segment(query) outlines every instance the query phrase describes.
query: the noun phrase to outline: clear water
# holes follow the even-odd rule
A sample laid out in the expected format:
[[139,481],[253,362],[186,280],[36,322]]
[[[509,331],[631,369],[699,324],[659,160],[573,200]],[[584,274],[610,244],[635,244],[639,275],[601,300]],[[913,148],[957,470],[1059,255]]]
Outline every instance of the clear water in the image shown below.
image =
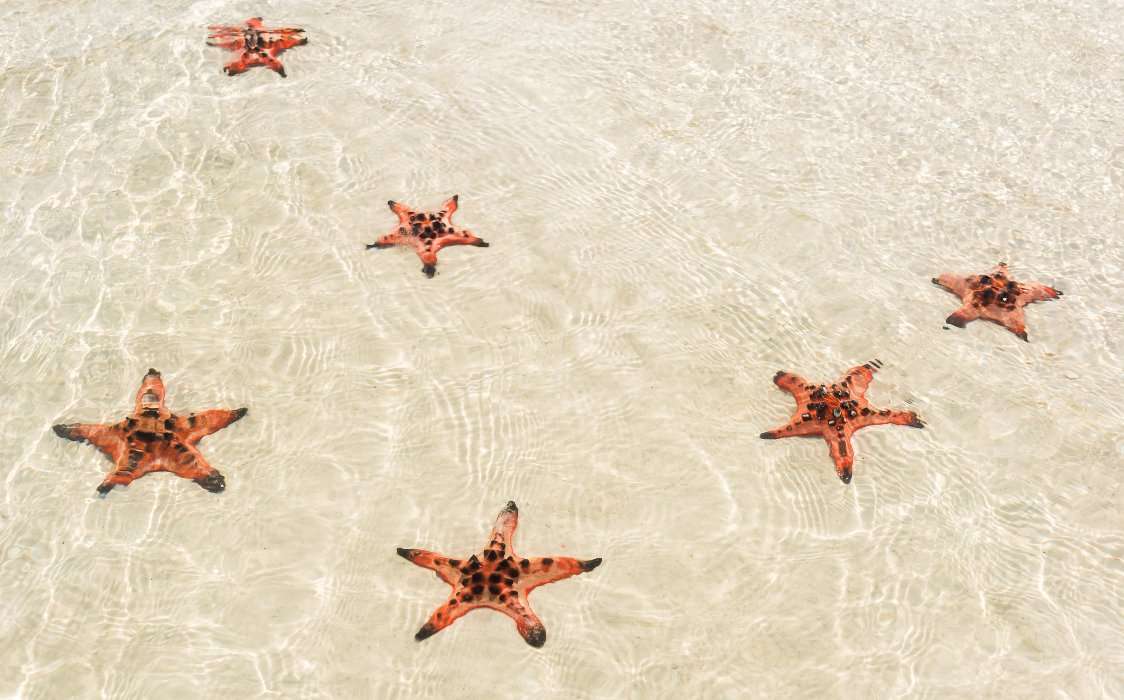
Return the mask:
[[[1123,5],[1113,2],[703,2],[166,2],[8,0],[0,6],[0,397],[0,695],[25,698],[476,697],[1124,697],[1124,411],[1119,400],[1124,310],[1117,293],[1124,265]],[[602,568],[534,593],[550,638],[542,651],[525,646],[504,616],[478,611],[421,645],[411,637],[448,589],[394,554],[398,545],[466,555],[482,545],[494,516],[509,498],[523,510],[515,547],[528,555],[604,556]],[[94,489],[110,466],[94,449],[55,438],[52,423],[120,419],[148,366],[163,370],[173,411],[249,405],[249,417],[202,443],[229,483],[221,497],[168,475],[152,475],[99,501]],[[838,482],[821,440],[762,442],[757,435],[788,418],[792,401],[769,382],[778,368],[825,380],[875,356],[886,364],[869,393],[875,405],[919,411],[928,429],[876,428],[857,434],[854,482]],[[928,283],[940,271],[981,272],[1002,259],[1017,278],[1058,286],[1065,299],[1027,310],[1031,344],[984,322],[943,330],[957,299]],[[386,199],[432,207],[459,192],[459,218],[493,247],[446,249],[432,281],[409,250],[363,250],[394,223]],[[259,69],[234,79],[219,72],[226,54],[204,46],[205,26],[254,16],[307,28],[311,44],[284,54],[288,80]]]

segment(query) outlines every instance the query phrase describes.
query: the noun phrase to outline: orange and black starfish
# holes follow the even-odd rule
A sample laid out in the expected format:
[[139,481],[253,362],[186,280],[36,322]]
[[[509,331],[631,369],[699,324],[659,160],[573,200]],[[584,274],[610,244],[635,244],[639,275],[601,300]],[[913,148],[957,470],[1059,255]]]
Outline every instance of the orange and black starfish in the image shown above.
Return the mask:
[[222,48],[239,54],[237,58],[225,65],[223,71],[231,76],[242,73],[255,66],[263,65],[278,73],[282,77],[286,77],[285,69],[277,57],[284,51],[292,47],[308,44],[308,39],[302,35],[305,31],[300,28],[267,28],[263,26],[261,16],[245,20],[244,26],[230,25],[213,25],[207,28],[212,32],[208,37],[208,45]]
[[601,558],[582,560],[567,557],[541,558],[521,558],[513,551],[512,540],[518,521],[518,507],[510,500],[499,515],[492,531],[489,544],[479,555],[474,554],[467,559],[454,559],[419,549],[397,549],[398,554],[417,565],[434,571],[438,577],[453,588],[450,598],[435,611],[415,635],[416,641],[424,640],[448,626],[468,612],[480,608],[489,608],[504,613],[514,620],[518,631],[527,643],[535,647],[544,646],[546,639],[546,631],[541,621],[530,608],[529,593],[539,586],[593,570],[603,562]]
[[875,371],[882,366],[877,359],[863,365],[850,369],[840,382],[829,385],[811,383],[796,375],[780,371],[773,378],[774,383],[783,390],[793,395],[797,403],[795,414],[786,426],[760,434],[761,439],[775,439],[794,436],[821,436],[827,441],[837,474],[845,484],[851,481],[854,456],[850,438],[856,430],[872,425],[891,424],[923,428],[924,424],[914,412],[879,410],[871,408],[864,395]]
[[134,413],[116,424],[74,424],[53,426],[54,432],[65,439],[93,444],[116,465],[96,491],[104,496],[116,485],[126,485],[151,472],[167,471],[194,481],[206,490],[217,493],[225,489],[225,477],[209,464],[196,447],[200,440],[242,418],[247,412],[246,407],[233,410],[215,409],[183,416],[174,415],[164,406],[165,390],[160,373],[150,368],[137,392]]
[[1009,277],[1006,263],[1000,262],[989,274],[966,276],[947,274],[932,279],[933,283],[961,297],[963,305],[946,319],[946,323],[962,328],[970,321],[981,318],[1004,326],[1024,341],[1028,341],[1025,325],[1024,307],[1029,303],[1055,299],[1062,296],[1062,292],[1048,286],[1037,283],[1021,284]]
[[366,245],[367,249],[376,249],[387,248],[399,245],[412,247],[423,263],[422,272],[431,279],[436,272],[437,254],[442,248],[452,245],[470,245],[487,248],[489,244],[466,229],[455,229],[450,219],[458,207],[458,196],[454,195],[451,199],[447,200],[440,211],[433,213],[418,212],[392,200],[388,202],[388,207],[399,217],[399,222],[394,230],[378,239],[375,243]]

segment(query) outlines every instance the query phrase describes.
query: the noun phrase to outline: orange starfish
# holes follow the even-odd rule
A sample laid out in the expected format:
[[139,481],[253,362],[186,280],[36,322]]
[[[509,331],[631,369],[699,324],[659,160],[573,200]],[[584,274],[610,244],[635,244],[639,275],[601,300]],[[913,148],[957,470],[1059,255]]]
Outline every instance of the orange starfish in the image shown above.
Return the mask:
[[174,415],[164,406],[165,390],[160,373],[154,369],[149,369],[137,393],[134,413],[122,421],[112,424],[62,424],[53,426],[54,432],[65,439],[93,444],[112,461],[116,467],[96,490],[104,497],[116,485],[127,485],[150,472],[167,471],[194,481],[206,490],[217,493],[225,489],[225,477],[207,462],[196,447],[200,440],[242,418],[247,412],[246,407],[233,410],[215,409],[183,416]]
[[876,370],[882,366],[878,359],[867,363],[849,370],[841,381],[830,385],[815,385],[796,375],[780,371],[773,378],[774,383],[796,399],[797,407],[792,419],[785,426],[760,434],[761,439],[775,439],[794,436],[821,436],[827,441],[837,474],[845,484],[851,481],[854,456],[850,438],[856,430],[873,425],[892,424],[923,428],[924,424],[914,412],[880,410],[872,409],[864,396]]
[[413,247],[423,264],[422,272],[430,279],[436,274],[437,254],[442,248],[452,245],[472,245],[478,247],[489,247],[489,244],[466,229],[457,230],[453,226],[451,220],[453,213],[458,209],[458,194],[443,203],[443,209],[435,213],[421,213],[392,200],[388,201],[388,206],[399,217],[399,223],[395,230],[379,238],[375,243],[366,245],[366,249],[375,249],[387,248],[397,245]]
[[240,74],[255,66],[263,65],[278,73],[282,78],[287,77],[282,63],[276,58],[284,51],[293,47],[308,44],[308,39],[301,35],[305,31],[300,28],[278,28],[270,29],[263,26],[261,16],[245,20],[244,26],[230,25],[213,25],[207,28],[212,32],[208,37],[208,45],[239,53],[239,57],[224,66],[223,71],[230,76]]
[[1024,341],[1029,342],[1025,326],[1024,307],[1029,303],[1055,299],[1062,296],[1062,292],[1048,286],[1037,283],[1021,284],[1009,278],[1007,263],[1000,262],[990,274],[965,276],[946,274],[932,279],[932,283],[962,297],[963,305],[946,319],[946,323],[962,328],[970,321],[980,318],[1002,325]]
[[490,543],[478,557],[475,553],[466,560],[452,559],[426,550],[397,548],[397,553],[417,565],[434,571],[439,578],[450,585],[453,590],[449,600],[437,608],[416,634],[414,639],[421,641],[443,629],[467,613],[478,608],[489,608],[502,612],[514,620],[518,631],[527,643],[535,647],[542,647],[546,640],[546,631],[541,621],[530,608],[529,593],[539,586],[593,570],[602,563],[601,557],[584,561],[567,557],[521,559],[513,550],[512,540],[518,521],[518,507],[510,500],[498,516],[490,537]]

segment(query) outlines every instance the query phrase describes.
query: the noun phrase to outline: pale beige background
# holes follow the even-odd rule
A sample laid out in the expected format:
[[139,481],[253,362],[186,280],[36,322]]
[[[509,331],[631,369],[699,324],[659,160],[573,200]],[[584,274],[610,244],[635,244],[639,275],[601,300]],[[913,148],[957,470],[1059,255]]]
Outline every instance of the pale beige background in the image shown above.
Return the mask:
[[[1124,697],[1124,569],[1122,355],[1124,8],[1117,2],[804,2],[188,2],[6,1],[0,5],[0,549],[0,695],[25,698],[698,697]],[[605,557],[598,571],[541,589],[533,598],[550,634],[544,650],[527,648],[506,618],[479,611],[420,646],[411,637],[445,592],[438,580],[394,555],[403,544],[463,555],[482,545],[492,518],[508,498],[521,505],[520,553]],[[108,465],[92,448],[58,440],[51,423],[119,419],[149,365],[164,370],[172,410],[249,405],[249,417],[203,443],[230,486],[221,497],[161,474],[98,501],[94,491]],[[876,404],[918,410],[929,429],[878,428],[859,433],[854,483],[838,482],[821,441],[759,441],[757,435],[788,417],[791,403],[769,380],[781,367],[824,380],[875,356],[887,363],[870,392]],[[956,300],[928,282],[939,271],[981,271],[1003,258],[1018,277],[1061,287],[1065,299],[1029,309],[1030,344],[985,323],[941,329]],[[393,222],[386,199],[432,207],[460,192],[460,219],[493,247],[448,249],[432,282],[410,252],[362,249]],[[306,27],[312,43],[284,55],[288,80],[259,69],[233,80],[220,73],[224,52],[204,46],[205,24],[254,16]]]

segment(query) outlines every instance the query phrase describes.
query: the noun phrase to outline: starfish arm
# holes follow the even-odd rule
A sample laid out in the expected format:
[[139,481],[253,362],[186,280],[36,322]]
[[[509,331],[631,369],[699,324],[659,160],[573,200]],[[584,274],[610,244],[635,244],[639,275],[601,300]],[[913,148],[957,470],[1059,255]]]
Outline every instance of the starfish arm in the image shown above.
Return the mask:
[[366,249],[378,249],[389,248],[398,245],[413,245],[409,237],[401,233],[398,228],[394,231],[386,234],[377,239],[375,243],[366,245]]
[[835,466],[835,470],[837,475],[843,483],[850,483],[852,476],[852,469],[854,458],[850,438],[850,430],[842,434],[825,434],[824,437],[828,444],[831,456]]
[[[545,557],[541,558],[523,559],[518,562],[521,571],[520,588],[528,594],[537,587],[574,576],[594,569],[602,563],[602,558],[597,558],[585,561],[567,557],[551,558]],[[527,561],[527,566],[522,565]]]
[[143,472],[139,474],[133,472],[138,466],[139,459],[143,457],[143,453],[131,452],[129,456],[115,464],[115,469],[106,476],[97,488],[97,493],[105,497],[116,485],[127,486],[133,481],[143,475]]
[[433,248],[435,253],[445,247],[453,245],[470,245],[478,247],[490,247],[487,242],[468,231],[463,230],[455,234],[450,234],[439,237],[434,242]]
[[883,410],[857,416],[850,420],[854,430],[868,426],[890,424],[920,428],[924,428],[924,423],[915,412]]
[[823,427],[813,420],[804,421],[801,417],[797,416],[785,425],[775,429],[761,433],[759,438],[766,439],[777,439],[798,436],[807,436],[820,434]]
[[798,397],[805,393],[804,387],[810,383],[807,380],[797,375],[779,370],[773,377],[773,382],[781,389],[793,395]]
[[518,524],[519,511],[514,501],[509,501],[504,508],[498,515],[490,536],[490,542],[487,549],[498,550],[500,558],[506,556],[506,550],[511,548],[514,534]]
[[1025,313],[1023,307],[1017,306],[1013,309],[994,310],[993,313],[986,316],[987,320],[995,322],[1005,327],[1025,342],[1029,342],[1025,324]]
[[429,278],[433,278],[436,272],[437,258],[435,249],[425,249],[420,244],[414,247],[417,254],[423,265],[422,272]]
[[447,221],[451,221],[452,216],[458,208],[459,195],[454,195],[442,205],[442,212],[439,214]]
[[426,622],[415,635],[415,640],[420,642],[432,636],[450,625],[458,619],[479,606],[460,602],[456,598],[452,598],[434,611]]
[[945,289],[959,296],[963,296],[969,287],[969,278],[963,276],[950,274],[946,273],[932,279],[932,283]]
[[243,407],[235,410],[223,409],[214,409],[192,414],[186,417],[176,417],[176,431],[182,435],[181,439],[189,445],[195,445],[203,438],[224,428],[246,415],[248,409]]
[[505,600],[498,609],[514,620],[518,632],[529,645],[538,648],[542,647],[546,641],[546,631],[544,625],[528,604],[524,605],[515,591]]
[[852,368],[844,375],[843,383],[849,390],[854,392],[860,396],[864,395],[867,388],[872,380],[876,371],[881,368],[882,364],[880,360],[875,359],[861,365]]
[[459,560],[451,560],[438,554],[426,550],[398,548],[397,554],[418,566],[434,571],[439,578],[451,586],[455,586],[460,573],[456,566],[460,564]]
[[213,35],[208,38],[207,45],[224,49],[230,51],[242,51],[245,46],[245,40],[240,34],[227,37],[219,35]]
[[291,34],[287,34],[275,39],[266,39],[263,43],[273,57],[277,56],[287,49],[307,44],[308,42],[307,38],[302,36],[295,36]]
[[182,478],[192,480],[201,487],[213,493],[219,493],[225,490],[225,477],[216,469],[211,466],[202,455],[194,447],[179,444],[174,447],[175,453],[174,458],[157,459],[150,471],[169,471]]
[[388,207],[398,216],[400,223],[409,225],[410,221],[410,218],[413,212],[408,206],[390,199],[388,202]]
[[1030,303],[1056,299],[1063,294],[1057,289],[1037,283],[1021,285],[1019,298],[1025,298],[1025,303]]
[[946,323],[962,328],[966,326],[967,323],[980,317],[979,310],[969,304],[964,304],[958,309],[946,318]]
[[227,63],[223,68],[223,72],[230,76],[232,76],[246,72],[250,68],[259,64],[256,60],[256,54],[252,54],[248,52],[243,52],[239,57]]
[[122,428],[116,424],[111,425],[97,424],[60,424],[53,426],[53,431],[59,436],[65,439],[81,442],[87,442],[93,445],[115,463],[122,459],[126,452],[127,444]]
[[283,78],[287,77],[283,64],[278,60],[273,52],[269,52],[264,55],[259,54],[261,64],[264,65],[271,70],[277,73]]

